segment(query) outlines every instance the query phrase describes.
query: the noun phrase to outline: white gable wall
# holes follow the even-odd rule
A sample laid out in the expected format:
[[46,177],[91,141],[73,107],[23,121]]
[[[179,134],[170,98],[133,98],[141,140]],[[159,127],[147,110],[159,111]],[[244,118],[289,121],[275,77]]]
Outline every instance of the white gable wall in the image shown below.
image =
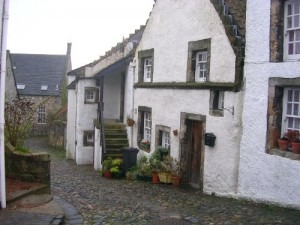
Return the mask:
[[246,84],[245,87],[244,110],[243,119],[243,136],[241,146],[241,155],[238,193],[239,195],[253,200],[271,202],[294,207],[300,208],[300,165],[299,161],[289,159],[273,155],[266,154],[268,91],[268,84],[269,78],[274,77],[294,78],[300,76],[299,68],[300,62],[289,62],[271,63],[269,58],[270,52],[269,48],[270,42],[270,4],[260,0],[247,1],[247,33],[245,71]]
[[103,93],[104,109],[104,118],[107,119],[119,119],[120,113],[120,107],[117,106],[120,105],[121,87],[121,82],[120,75],[109,75],[104,78],[104,89]]
[[67,122],[67,134],[66,153],[66,158],[69,159],[75,159],[75,148],[76,148],[75,144],[76,138],[75,133],[76,135],[76,102],[77,98],[76,95],[76,91],[72,89],[69,89],[68,92],[68,99]]
[[97,104],[84,104],[85,94],[85,87],[96,87],[95,80],[93,79],[82,79],[78,81],[77,98],[76,133],[76,143],[77,141],[76,150],[76,164],[92,164],[94,156],[93,154],[94,150],[94,146],[83,146],[83,131],[94,131],[94,126],[93,122],[97,117]]
[[[190,2],[166,0],[164,1],[157,1],[137,51],[150,49],[154,48],[154,67],[153,82],[186,82],[188,49],[188,42],[211,38],[210,82],[233,82],[235,75],[235,55],[225,33],[223,26],[213,6],[209,0],[194,0]],[[242,93],[225,92],[225,108],[234,106],[235,110],[234,116],[225,110],[224,117],[209,116],[209,109],[210,90],[149,89],[136,88],[134,95],[135,121],[138,121],[138,106],[152,107],[152,132],[151,147],[154,152],[155,134],[155,125],[163,125],[169,127],[171,131],[178,129],[180,135],[176,136],[171,132],[171,155],[179,159],[180,154],[180,138],[182,134],[180,119],[181,112],[190,113],[206,116],[206,123],[205,132],[212,132],[217,136],[216,145],[212,148],[205,146],[204,153],[204,192],[209,193],[214,192],[219,195],[236,195],[237,186],[239,155],[239,142],[241,134],[241,110],[242,106],[240,101]],[[137,127],[135,126],[133,141],[137,147]],[[136,69],[135,81],[138,81],[138,69]]]

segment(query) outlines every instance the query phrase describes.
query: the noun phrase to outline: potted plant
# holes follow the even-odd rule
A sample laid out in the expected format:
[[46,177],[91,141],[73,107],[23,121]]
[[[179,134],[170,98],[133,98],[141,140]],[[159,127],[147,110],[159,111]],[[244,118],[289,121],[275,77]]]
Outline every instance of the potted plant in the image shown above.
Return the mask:
[[299,139],[295,139],[291,142],[292,152],[296,154],[300,154],[300,140]]
[[289,138],[288,140],[287,136],[284,135],[284,136],[278,139],[278,141],[279,149],[283,151],[287,151],[288,150],[289,142]]
[[149,157],[149,162],[151,167],[152,173],[152,183],[154,184],[158,184],[159,182],[159,177],[158,172],[160,171],[161,167],[161,156],[159,151],[157,150],[155,150],[152,154],[150,158]]
[[112,168],[112,159],[113,158],[109,157],[103,161],[103,176],[107,178],[111,178],[112,176],[110,169]]
[[171,176],[173,163],[173,159],[172,157],[168,155],[169,156],[164,157],[163,161],[161,163],[161,168],[158,174],[160,182],[165,183],[172,183]]
[[159,152],[160,156],[160,160],[163,160],[165,156],[166,157],[168,154],[169,156],[169,152],[170,150],[169,149],[162,146],[158,146],[157,151]]
[[172,166],[171,179],[174,186],[179,186],[181,178],[180,173],[180,164],[178,160],[177,159],[173,159],[172,164]]
[[123,173],[122,168],[121,170],[122,166],[122,162],[123,163],[122,159],[120,159],[116,158],[118,159],[113,159],[111,165],[110,171],[112,175],[113,178],[118,178],[122,177]]
[[129,116],[127,116],[127,125],[129,126],[133,126],[135,123],[135,121]]
[[139,147],[143,150],[149,151],[150,149],[150,141],[149,141],[145,139],[144,139],[140,141],[140,143]]
[[138,161],[137,164],[138,173],[137,175],[137,179],[145,181],[151,181],[152,179],[151,173],[152,173],[151,167],[148,158],[146,156],[142,156]]

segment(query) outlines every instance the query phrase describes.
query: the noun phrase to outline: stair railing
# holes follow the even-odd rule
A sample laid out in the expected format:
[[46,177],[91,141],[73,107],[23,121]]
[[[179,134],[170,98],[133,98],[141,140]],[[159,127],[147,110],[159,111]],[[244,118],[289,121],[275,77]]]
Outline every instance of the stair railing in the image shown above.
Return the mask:
[[98,105],[98,121],[100,125],[100,131],[101,139],[100,144],[102,147],[102,162],[103,160],[104,154],[106,153],[105,136],[104,126],[103,111],[103,102],[99,102]]

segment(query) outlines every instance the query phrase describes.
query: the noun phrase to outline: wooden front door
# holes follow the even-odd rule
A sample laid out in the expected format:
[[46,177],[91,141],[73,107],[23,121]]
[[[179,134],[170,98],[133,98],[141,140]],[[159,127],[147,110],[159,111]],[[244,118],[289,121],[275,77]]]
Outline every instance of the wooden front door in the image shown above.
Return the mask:
[[203,124],[201,121],[189,120],[187,124],[188,124],[188,143],[187,148],[188,146],[189,164],[189,183],[194,187],[202,189],[202,186],[203,180],[201,160],[202,156],[202,140]]

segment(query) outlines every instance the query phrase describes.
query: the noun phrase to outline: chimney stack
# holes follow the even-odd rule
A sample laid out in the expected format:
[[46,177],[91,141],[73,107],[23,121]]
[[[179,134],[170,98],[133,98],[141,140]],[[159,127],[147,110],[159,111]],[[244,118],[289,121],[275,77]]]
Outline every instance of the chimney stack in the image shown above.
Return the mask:
[[70,57],[71,53],[72,43],[67,43],[67,55],[69,55]]

